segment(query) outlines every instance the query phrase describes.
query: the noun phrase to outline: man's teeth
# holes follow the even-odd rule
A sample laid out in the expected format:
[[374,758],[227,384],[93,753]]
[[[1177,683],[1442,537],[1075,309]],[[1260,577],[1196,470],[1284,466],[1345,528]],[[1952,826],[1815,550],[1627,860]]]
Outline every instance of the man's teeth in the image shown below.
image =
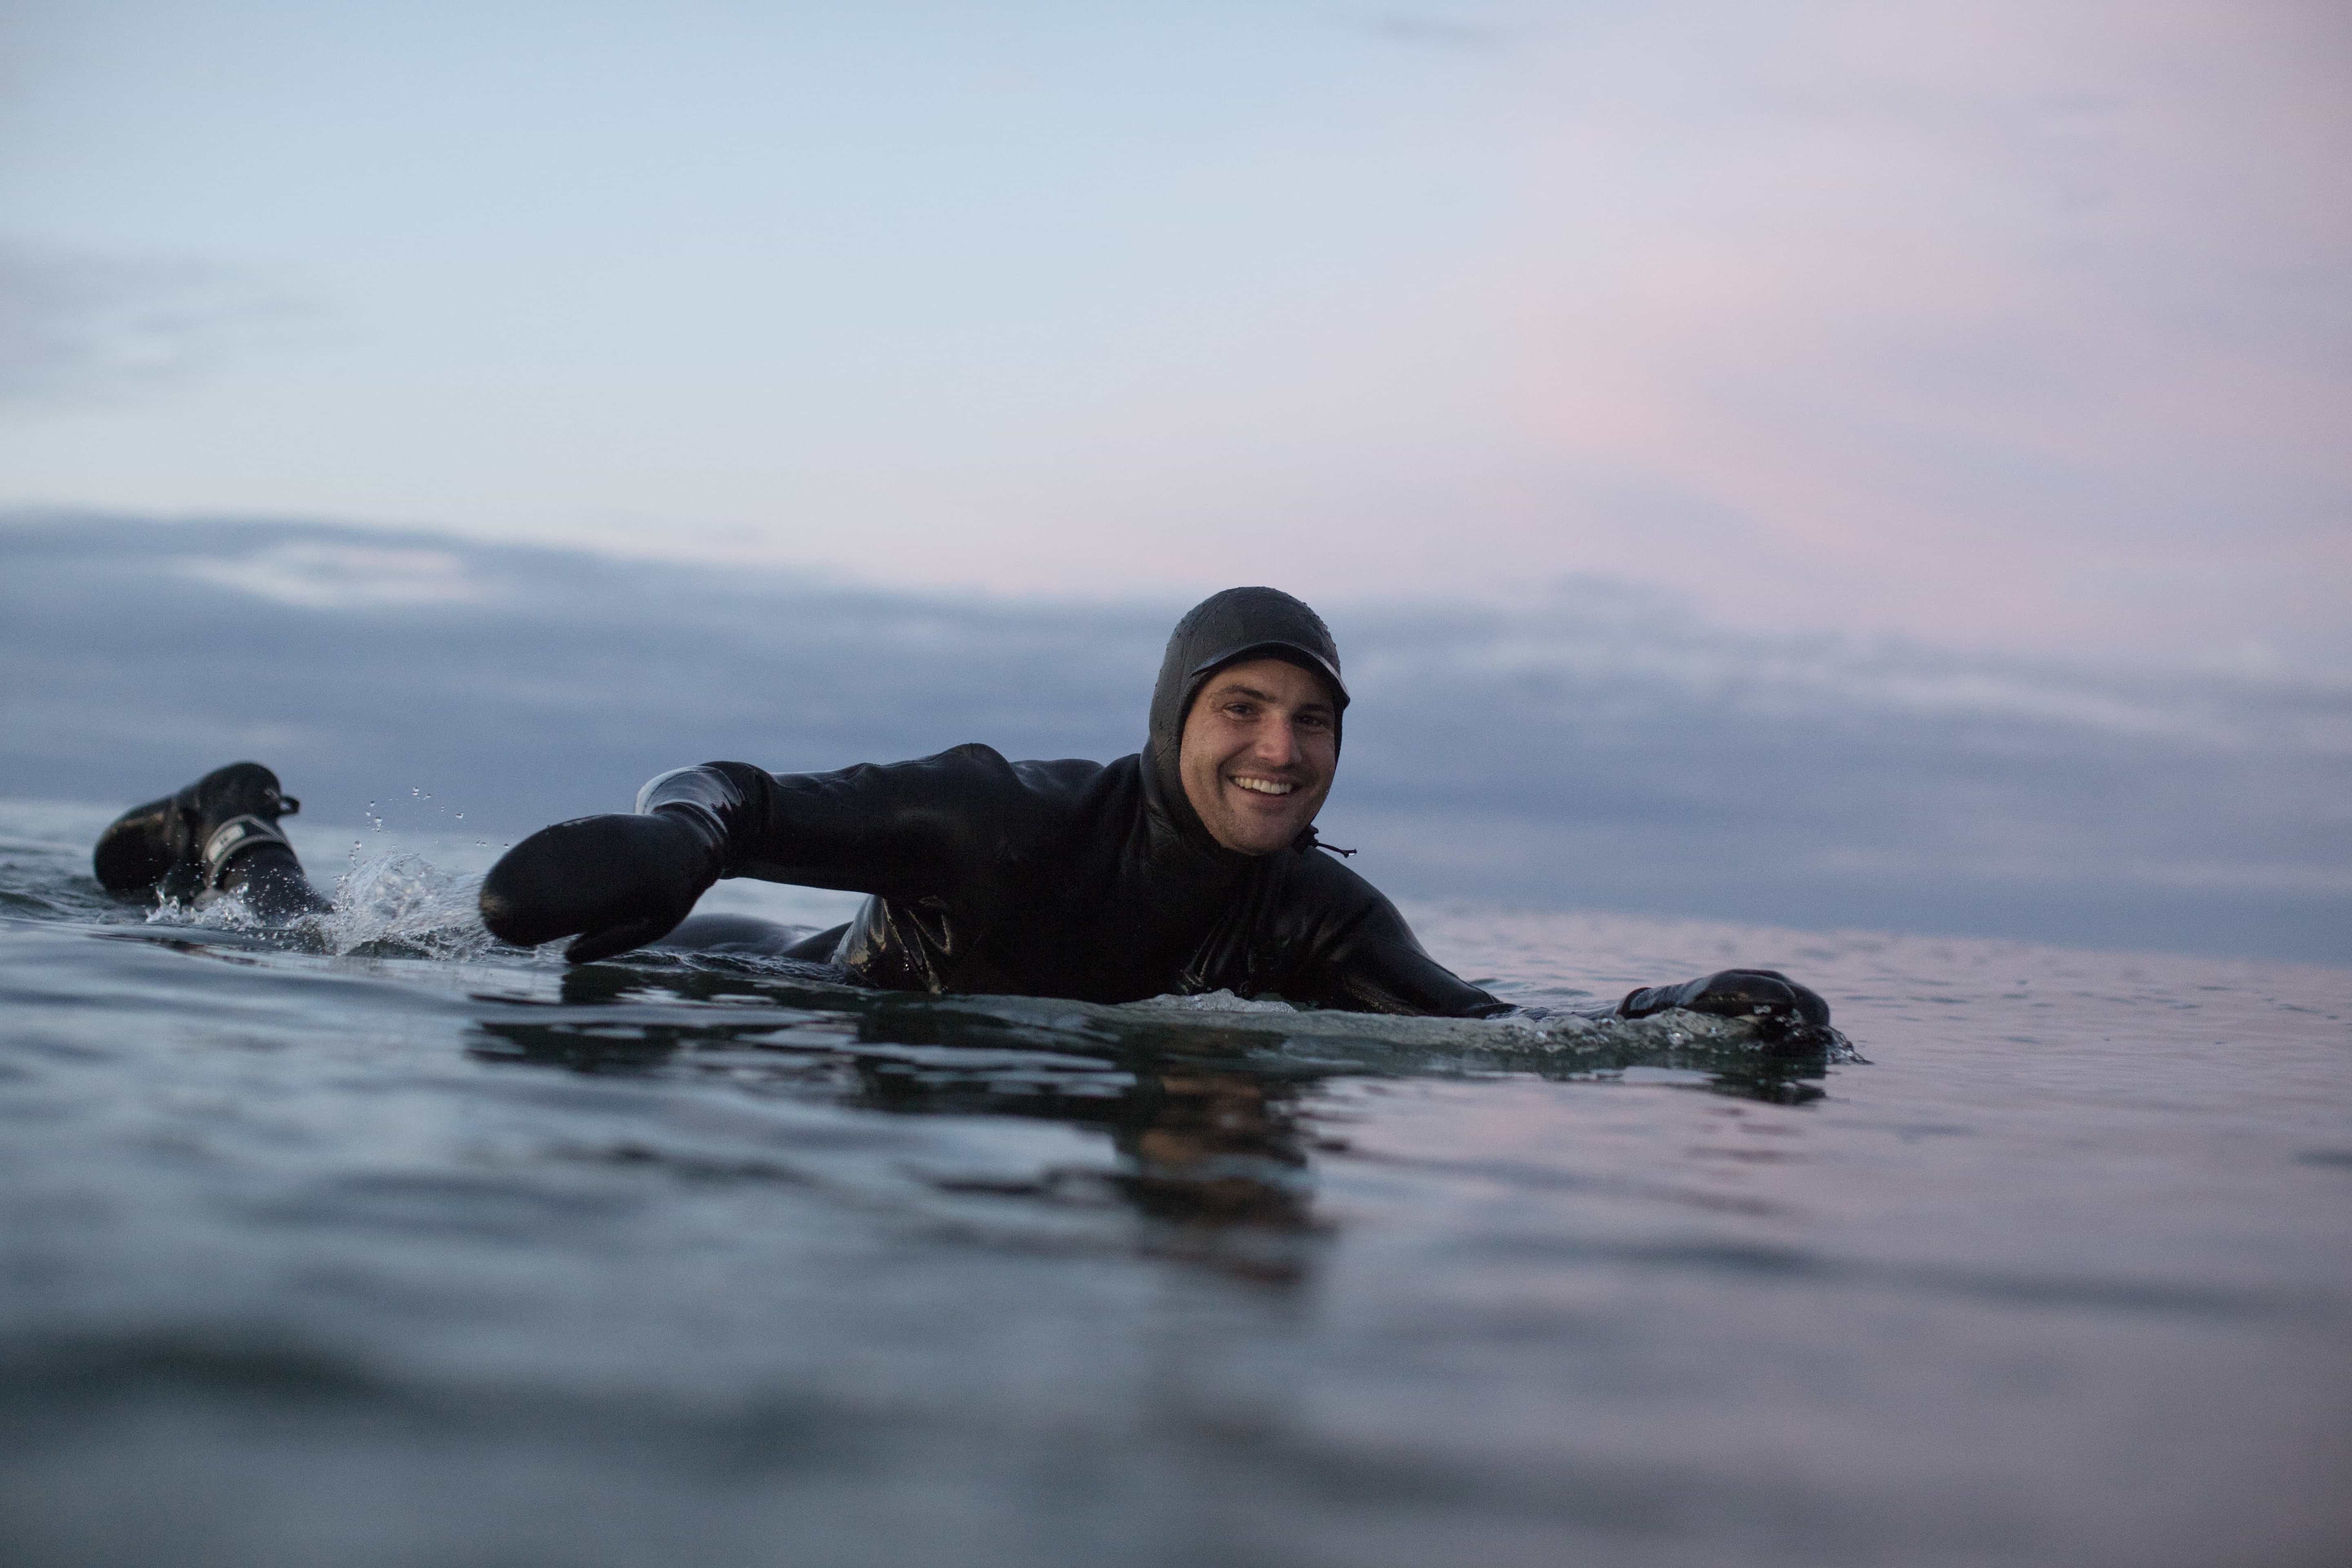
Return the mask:
[[1275,795],[1283,795],[1293,792],[1297,787],[1294,784],[1244,777],[1236,777],[1232,781],[1239,786],[1255,793]]

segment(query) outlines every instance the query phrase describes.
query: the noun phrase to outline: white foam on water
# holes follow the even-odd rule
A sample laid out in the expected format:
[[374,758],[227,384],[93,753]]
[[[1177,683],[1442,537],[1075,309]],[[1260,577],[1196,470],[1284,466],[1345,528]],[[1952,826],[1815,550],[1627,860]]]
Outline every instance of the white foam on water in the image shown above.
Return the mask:
[[211,930],[255,931],[275,929],[250,910],[238,891],[200,900],[184,900],[163,898],[143,916],[146,924]]
[[1265,1014],[1294,1014],[1298,1010],[1282,1000],[1244,998],[1227,988],[1208,993],[1193,994],[1165,994],[1130,1005],[1134,1007],[1205,1013]]
[[[1264,1027],[1278,1016],[1280,1032],[1294,1038],[1376,1039],[1410,1047],[1527,1051],[1549,1054],[1613,1047],[1649,1049],[1769,1049],[1780,1037],[1748,1018],[1720,1016],[1676,1009],[1638,1019],[1564,1010],[1487,1018],[1445,1018],[1300,1009],[1278,999],[1250,999],[1223,990],[1192,995],[1164,995],[1122,1006],[1120,1012],[1173,1012],[1210,1020],[1249,1018],[1251,1027]],[[1831,1063],[1858,1063],[1864,1060],[1842,1033],[1829,1028],[1814,1036]]]
[[480,877],[443,872],[417,855],[398,852],[357,858],[338,880],[331,910],[305,922],[332,954],[342,955],[386,943],[415,949],[425,956],[455,960],[478,957],[495,942],[480,921],[478,905]]
[[443,871],[418,855],[401,851],[362,856],[355,846],[350,867],[338,878],[329,910],[290,922],[273,922],[255,912],[239,889],[199,901],[163,900],[144,917],[148,924],[246,932],[278,932],[314,942],[326,952],[339,957],[392,947],[404,955],[457,961],[480,957],[495,944],[477,911],[480,877]]

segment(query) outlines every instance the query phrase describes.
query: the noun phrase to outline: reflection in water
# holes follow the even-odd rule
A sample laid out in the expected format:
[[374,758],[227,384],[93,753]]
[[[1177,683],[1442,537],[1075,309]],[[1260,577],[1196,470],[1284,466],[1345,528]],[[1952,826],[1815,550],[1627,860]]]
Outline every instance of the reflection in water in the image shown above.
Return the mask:
[[821,1024],[803,1031],[762,1018],[731,1026],[486,1021],[473,1055],[593,1074],[641,1072],[674,1066],[723,1073],[735,1079],[894,1114],[1012,1116],[1056,1121],[1105,1135],[1116,1157],[1107,1172],[1051,1169],[1018,1177],[937,1177],[931,1184],[946,1192],[1124,1205],[1144,1224],[1137,1244],[1148,1254],[1186,1258],[1250,1279],[1284,1284],[1303,1279],[1313,1246],[1312,1184],[1300,1119],[1303,1080],[1192,1064],[1131,1063],[1126,1072],[1089,1060],[972,1047],[961,1050],[910,1045],[895,1056],[888,1042],[850,1043]]
[[920,996],[848,988],[825,973],[676,963],[586,965],[562,974],[559,1003],[480,1017],[476,1056],[596,1074],[685,1071],[722,1077],[741,1087],[904,1115],[974,1115],[1053,1121],[1106,1137],[1113,1157],[1104,1168],[929,1179],[937,1191],[1126,1207],[1142,1225],[1138,1243],[1146,1253],[1181,1258],[1254,1279],[1287,1283],[1304,1277],[1318,1241],[1309,1159],[1312,1097],[1324,1079],[1428,1070],[1441,1058],[1456,1069],[1579,1079],[1640,1067],[1677,1067],[1717,1092],[1788,1105],[1821,1098],[1823,1054],[1788,1044],[1725,1049],[1656,1031],[1566,1050],[1499,1035],[1420,1039],[1411,1021],[1289,1013],[1230,1014],[1110,1008],[1032,998]]
[[[1140,1245],[1150,1253],[1187,1258],[1252,1278],[1279,1282],[1297,1279],[1304,1268],[1313,1185],[1300,1122],[1301,1080],[1196,1065],[1129,1062],[1129,1072],[1074,1074],[1060,1083],[1032,1063],[965,1068],[930,1058],[919,1063],[866,1055],[856,1058],[854,1103],[904,1113],[1007,1114],[1062,1121],[1108,1134],[1118,1160],[1108,1185],[1147,1223]],[[1030,1190],[1060,1194],[1073,1178],[1055,1172]]]
[[1130,1202],[1154,1224],[1144,1238],[1147,1251],[1207,1263],[1232,1273],[1276,1284],[1302,1279],[1309,1264],[1311,1178],[1298,1128],[1298,1086],[1229,1071],[1176,1070],[1139,1079],[1136,1118],[1114,1130],[1114,1142],[1128,1164],[1123,1186]]
[[1128,1186],[1139,1208],[1158,1217],[1191,1224],[1249,1224],[1297,1226],[1306,1223],[1306,1159],[1297,1130],[1297,1087],[1227,1071],[1172,1071],[1140,1079],[1134,1100],[1138,1114],[1114,1132],[1114,1142],[1132,1166]]

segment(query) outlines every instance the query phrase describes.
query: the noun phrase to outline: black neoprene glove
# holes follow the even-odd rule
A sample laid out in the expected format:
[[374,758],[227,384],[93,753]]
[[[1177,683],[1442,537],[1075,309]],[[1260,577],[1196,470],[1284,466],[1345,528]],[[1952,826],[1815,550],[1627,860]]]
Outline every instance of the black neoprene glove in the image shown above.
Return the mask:
[[657,810],[646,815],[598,815],[557,824],[531,835],[506,853],[484,879],[479,900],[483,921],[496,937],[519,945],[532,946],[579,932],[563,954],[570,963],[587,963],[656,941],[677,925],[719,874],[722,860],[715,829],[690,814]]
[[1639,988],[1628,994],[1617,1009],[1620,1017],[1638,1018],[1677,1007],[1722,1016],[1766,1018],[1781,1024],[1822,1027],[1830,1024],[1830,1009],[1823,997],[1774,970],[1730,969],[1673,986]]

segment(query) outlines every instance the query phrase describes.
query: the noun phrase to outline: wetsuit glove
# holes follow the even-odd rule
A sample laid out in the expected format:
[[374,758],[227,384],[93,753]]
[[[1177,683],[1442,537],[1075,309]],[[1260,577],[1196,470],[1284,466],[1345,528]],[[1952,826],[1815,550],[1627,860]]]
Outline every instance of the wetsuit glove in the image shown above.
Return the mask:
[[677,926],[719,874],[722,860],[717,826],[703,813],[688,808],[639,815],[601,815],[560,823],[531,835],[506,853],[485,878],[479,900],[483,921],[495,937],[529,947],[578,932],[563,954],[570,963],[587,963],[655,942]]
[[1628,994],[1617,1008],[1620,1017],[1637,1018],[1678,1007],[1720,1016],[1765,1018],[1787,1025],[1823,1027],[1831,1021],[1829,1005],[1816,993],[1773,970],[1730,969],[1673,986],[1639,988]]

